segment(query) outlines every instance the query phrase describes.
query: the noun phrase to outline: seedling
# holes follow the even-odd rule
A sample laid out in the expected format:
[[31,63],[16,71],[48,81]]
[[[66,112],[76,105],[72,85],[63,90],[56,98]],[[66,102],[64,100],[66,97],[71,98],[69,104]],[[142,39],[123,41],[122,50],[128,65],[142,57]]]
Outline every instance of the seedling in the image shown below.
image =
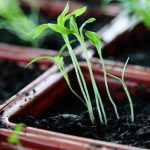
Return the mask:
[[[33,40],[33,39],[28,33],[30,32],[39,25],[38,16],[38,10],[35,11],[35,8],[32,9],[32,13],[28,16],[25,14],[21,8],[20,4],[19,4],[18,0],[0,0],[0,29],[5,29],[11,32],[19,37],[22,41],[29,42],[34,46],[38,46],[40,43],[41,39],[37,39]],[[47,34],[49,33],[47,32],[46,31],[43,37]]]
[[[86,21],[82,24],[80,28],[78,28],[77,24],[75,19],[86,11],[86,7],[74,10],[73,12],[68,14],[69,9],[69,5],[68,2],[63,12],[58,16],[57,20],[57,24],[44,24],[33,30],[31,34],[35,37],[34,38],[38,37],[45,29],[49,28],[61,34],[64,40],[69,52],[75,71],[77,78],[78,83],[82,93],[84,101],[87,107],[91,121],[94,123],[95,121],[94,113],[93,112],[93,108],[90,95],[87,86],[86,82],[81,69],[78,61],[71,45],[69,39],[69,35],[72,34],[76,37],[80,44],[84,53],[87,64],[89,71],[90,76],[93,89],[96,102],[96,106],[98,111],[99,118],[101,123],[103,123],[107,124],[107,119],[106,114],[100,94],[98,90],[92,69],[89,56],[88,57],[87,49],[84,38],[84,33],[94,46],[97,48],[103,70],[106,89],[109,98],[114,108],[117,117],[119,120],[119,115],[117,109],[117,108],[110,94],[110,93],[107,81],[107,73],[105,67],[104,61],[102,56],[101,47],[101,41],[97,34],[95,32],[89,31],[85,31],[84,28],[87,24],[91,23],[96,20],[93,18],[91,18]],[[66,70],[64,73],[64,67],[61,65],[59,67],[64,77],[69,84],[70,86],[70,82],[68,77],[66,74]],[[61,64],[63,63],[59,62],[55,60],[59,66]],[[30,64],[36,61],[37,60],[34,60],[29,63]],[[69,23],[69,27],[68,28],[67,23]]]
[[18,150],[23,150],[23,147],[19,139],[18,135],[20,131],[22,131],[25,126],[25,125],[21,123],[17,125],[12,132],[12,133],[8,138],[8,142],[11,144],[16,144],[18,148]]
[[131,17],[136,16],[136,20],[133,25],[135,26],[137,24],[141,22],[150,30],[150,0],[117,0],[122,3],[125,9],[125,11],[126,11],[131,14]]
[[[124,77],[127,64],[128,64],[129,59],[129,57],[125,63],[124,67],[122,71],[122,74],[121,78],[118,77],[111,74],[107,72],[106,73],[106,74],[114,79],[119,80],[127,96],[130,106],[131,117],[131,121],[134,122],[134,114],[133,103],[129,92],[126,84],[125,81]],[[105,71],[103,70],[102,70],[103,72]]]

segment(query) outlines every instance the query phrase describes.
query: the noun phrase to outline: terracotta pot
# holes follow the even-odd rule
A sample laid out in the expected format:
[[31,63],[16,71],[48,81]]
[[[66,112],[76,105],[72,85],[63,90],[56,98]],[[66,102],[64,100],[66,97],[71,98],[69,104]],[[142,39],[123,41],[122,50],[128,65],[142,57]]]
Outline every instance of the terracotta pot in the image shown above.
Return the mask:
[[[25,66],[26,63],[33,59],[37,57],[46,55],[49,56],[54,56],[58,53],[55,51],[50,51],[38,49],[31,48],[27,47],[23,47],[11,45],[5,44],[0,43],[0,61],[4,61],[6,60],[12,62],[16,62],[18,65]],[[45,70],[49,67],[50,67],[55,64],[54,63],[53,61],[44,60],[40,61],[39,62],[41,70]],[[12,101],[12,99],[7,100],[9,101],[5,101],[5,103],[1,105],[0,104],[0,108],[4,106],[5,105],[6,105]],[[13,77],[14,76],[10,77],[13,78]]]
[[[65,148],[65,144],[62,143],[64,142],[60,142],[60,140],[56,138],[51,138],[51,140],[49,140],[49,143],[39,137],[37,138],[35,135],[26,133],[26,134],[19,133],[18,135],[19,137],[20,142],[22,145],[23,149],[44,149],[59,150],[63,150]],[[18,149],[17,145],[8,143],[7,139],[10,134],[11,136],[12,131],[11,130],[1,129],[0,130],[0,145],[1,149],[9,149],[14,150]]]
[[[17,61],[22,63],[26,63],[35,58],[41,56],[53,56],[57,55],[57,51],[52,50],[50,51],[45,49],[37,48],[25,47],[13,45],[8,44],[0,43],[0,59],[7,59],[13,61]],[[52,61],[48,61],[44,60],[45,61],[40,61],[41,64],[46,64],[46,65],[51,63],[52,65],[53,63]]]
[[[25,133],[19,133],[19,139],[23,147],[23,149],[43,149],[58,150],[62,150],[66,149],[71,150],[112,150],[112,148],[117,150],[129,150],[128,147],[121,145],[110,144],[103,142],[102,141],[103,146],[101,147],[98,145],[92,145],[93,143],[90,144],[85,142],[80,142],[78,141],[61,138],[49,137],[48,138],[46,137],[33,134],[27,134],[29,133],[23,134]],[[10,132],[12,131],[4,129],[0,129],[1,133],[0,134],[0,143],[1,149],[7,149],[16,150],[18,147],[14,144],[9,144],[7,141],[8,136],[12,133]],[[135,148],[131,148],[131,150],[136,150]],[[123,148],[121,149],[120,149],[120,145]]]
[[[60,99],[63,94],[68,88],[68,87],[61,74],[57,72],[57,66],[54,66],[55,73],[52,73],[51,70],[52,68],[46,72],[36,80],[25,89],[24,89],[17,94],[17,96],[13,97],[14,100],[2,109],[1,110],[2,117],[2,121],[6,126],[11,128],[15,126],[16,125],[14,122],[15,118],[17,118],[21,117],[26,113],[30,114],[31,115],[38,116],[50,106],[51,106],[59,97]],[[40,135],[44,139],[50,140],[48,139],[52,137],[57,138],[63,140],[66,144],[69,143],[75,142],[79,144],[81,148],[85,146],[86,145],[91,149],[106,149],[127,150],[132,150],[132,149],[136,150],[141,148],[136,148],[123,145],[108,143],[110,142],[106,142],[84,138],[58,133],[51,131],[46,131],[41,129],[37,129],[32,127],[27,127],[25,128],[25,132],[31,134]],[[150,94],[150,91],[148,90],[150,86],[150,82],[148,83],[140,81],[135,75],[135,77],[134,81],[132,72],[134,72],[134,70],[130,71],[127,67],[125,77],[129,90],[132,95],[135,95],[138,90],[145,92],[146,94]],[[93,64],[93,70],[95,78],[96,81],[98,86],[101,90],[105,87],[102,74],[100,73],[101,67],[99,67],[95,64]],[[111,63],[111,65],[107,64],[107,70],[112,73],[115,74],[121,73],[122,68],[114,65],[113,68]],[[113,89],[117,90],[121,86],[119,82],[108,77],[108,81],[110,85],[111,83],[110,89],[113,90]],[[87,83],[90,83],[90,79],[87,66],[83,63],[81,66]],[[115,90],[112,94],[112,95],[116,100],[120,100],[120,98],[125,94],[122,92],[117,92],[117,96]],[[71,65],[68,69],[71,81],[74,81],[74,78],[72,66]],[[136,88],[139,84],[141,88],[139,89]]]
[[[23,147],[23,149],[45,149],[58,150],[62,150],[66,149],[71,150],[111,150],[111,148],[106,148],[108,147],[106,143],[106,146],[96,148],[96,144],[95,146],[91,144],[91,145],[84,143],[84,144],[77,141],[70,140],[66,139],[66,140],[61,138],[49,137],[49,138],[38,135],[38,136],[34,134],[30,134],[26,133],[27,134],[21,133],[19,133],[19,139]],[[0,134],[0,141],[1,139],[0,145],[2,149],[7,149],[16,150],[18,147],[14,144],[9,144],[7,141],[8,136],[10,135],[12,131],[4,129],[0,129],[1,133]],[[124,149],[125,150],[127,150],[126,149],[123,145]],[[114,147],[113,143],[112,146],[113,147]],[[134,150],[134,148],[132,149]]]

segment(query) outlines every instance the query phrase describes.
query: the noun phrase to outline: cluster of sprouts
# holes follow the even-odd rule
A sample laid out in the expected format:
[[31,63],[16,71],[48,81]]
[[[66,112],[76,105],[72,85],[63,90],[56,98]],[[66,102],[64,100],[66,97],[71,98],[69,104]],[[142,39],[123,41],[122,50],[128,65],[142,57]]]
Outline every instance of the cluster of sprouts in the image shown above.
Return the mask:
[[[102,71],[104,76],[104,80],[107,94],[110,101],[113,106],[115,114],[116,114],[116,118],[119,119],[119,115],[118,112],[117,107],[111,95],[108,84],[107,80],[107,76],[109,76],[120,81],[129,101],[131,114],[131,121],[134,122],[134,113],[132,101],[127,87],[124,78],[125,70],[129,59],[127,59],[122,72],[122,77],[120,78],[108,73],[107,72],[105,68],[105,64],[103,59],[101,47],[101,41],[98,35],[94,32],[85,30],[85,26],[95,21],[95,18],[91,18],[87,20],[79,27],[78,26],[76,22],[76,18],[81,15],[86,11],[86,7],[84,7],[77,9],[70,13],[68,13],[69,11],[69,4],[68,2],[65,8],[62,13],[58,16],[56,24],[52,24],[50,23],[41,25],[32,31],[31,33],[34,37],[35,38],[39,36],[46,28],[50,29],[60,34],[64,40],[65,44],[65,45],[68,49],[74,68],[77,79],[82,95],[81,97],[76,93],[72,87],[66,70],[65,69],[63,59],[64,58],[59,55],[54,57],[45,56],[37,58],[36,58],[27,64],[27,66],[28,66],[37,61],[41,59],[50,59],[55,61],[58,65],[60,70],[70,89],[86,106],[89,113],[90,120],[94,123],[95,123],[95,118],[93,110],[93,107],[90,94],[89,95],[89,90],[82,71],[74,51],[71,45],[71,41],[69,39],[69,35],[74,35],[77,40],[80,44],[83,51],[88,68],[91,80],[92,87],[94,92],[95,102],[96,100],[96,106],[100,122],[106,124],[107,126],[107,117],[106,113],[101,96],[99,91],[95,80],[94,75],[88,54],[88,50],[85,43],[85,37],[89,38],[88,39],[97,50],[99,55],[101,66],[102,64]],[[64,47],[61,51],[61,53],[64,49]]]

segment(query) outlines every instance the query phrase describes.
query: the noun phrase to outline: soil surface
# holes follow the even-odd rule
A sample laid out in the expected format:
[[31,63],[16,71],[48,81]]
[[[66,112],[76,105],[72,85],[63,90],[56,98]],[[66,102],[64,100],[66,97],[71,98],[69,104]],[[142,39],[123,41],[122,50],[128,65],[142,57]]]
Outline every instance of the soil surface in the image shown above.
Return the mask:
[[25,69],[24,66],[19,66],[17,63],[9,61],[4,60],[6,61],[1,61],[0,64],[1,75],[0,76],[0,104],[1,104],[6,100],[15,94],[24,87],[32,81],[37,77],[43,72],[38,65],[38,64],[33,65],[33,66],[30,70],[29,68]]
[[149,95],[144,94],[140,93],[135,97],[135,95],[133,99],[135,114],[135,123],[131,122],[129,104],[127,99],[123,96],[123,102],[117,102],[116,104],[118,107],[118,111],[120,115],[120,120],[117,120],[115,114],[114,116],[114,111],[107,98],[105,104],[104,103],[107,114],[108,120],[108,125],[102,124],[99,121],[97,110],[98,109],[94,108],[94,112],[96,120],[96,124],[92,124],[89,118],[88,112],[86,110],[83,104],[73,96],[71,94],[68,90],[63,97],[54,103],[51,107],[38,117],[35,117],[27,114],[20,119],[15,120],[15,122],[22,122],[29,126],[63,133],[73,135],[90,138],[117,143],[125,144],[130,145],[141,147],[150,148],[150,110]]

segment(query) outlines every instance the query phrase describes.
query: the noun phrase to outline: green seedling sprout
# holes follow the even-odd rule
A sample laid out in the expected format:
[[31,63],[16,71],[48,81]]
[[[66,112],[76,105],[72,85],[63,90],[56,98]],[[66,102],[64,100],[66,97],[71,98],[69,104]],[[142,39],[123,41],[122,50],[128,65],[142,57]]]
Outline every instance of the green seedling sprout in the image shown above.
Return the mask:
[[[73,48],[71,46],[68,35],[72,33],[73,31],[65,27],[66,20],[67,22],[72,16],[77,17],[84,13],[86,9],[86,7],[81,8],[76,10],[69,14],[67,14],[69,10],[69,4],[68,2],[63,12],[58,16],[57,20],[57,24],[47,24],[47,28],[49,28],[61,34],[63,39],[64,39],[65,43],[67,47],[72,61],[75,69],[75,71],[79,85],[80,88],[85,102],[90,116],[91,121],[94,123],[95,119],[94,117],[93,110],[90,97],[86,83],[82,72],[75,54]],[[40,34],[45,30],[45,26],[41,25],[40,27],[32,31],[32,34],[36,36],[33,37],[37,37]]]
[[[86,10],[86,7],[79,8],[68,14],[69,10],[69,4],[68,2],[65,8],[62,13],[58,16],[57,20],[57,24],[52,24],[50,23],[41,25],[32,31],[32,34],[34,38],[38,37],[45,29],[49,28],[54,31],[61,34],[61,35],[65,42],[65,47],[62,48],[61,53],[67,46],[74,67],[80,89],[82,93],[83,98],[88,110],[90,118],[93,124],[94,122],[95,124],[95,119],[93,111],[93,108],[90,95],[88,89],[87,85],[78,61],[69,40],[69,35],[73,34],[77,39],[81,46],[85,55],[85,57],[88,67],[92,85],[95,97],[96,102],[96,106],[98,111],[99,118],[101,123],[103,123],[107,124],[107,119],[102,100],[95,81],[94,76],[91,65],[89,55],[88,57],[87,49],[84,38],[84,33],[91,42],[97,49],[101,62],[103,70],[106,89],[109,98],[114,108],[117,118],[119,119],[117,108],[110,94],[110,93],[107,81],[107,73],[105,67],[104,61],[102,56],[101,47],[101,41],[97,34],[94,32],[89,31],[85,31],[84,28],[87,24],[91,23],[96,20],[93,18],[91,18],[86,21],[82,24],[80,28],[79,29],[75,20],[78,16],[82,15]],[[61,62],[57,60],[58,61],[54,60],[58,63],[60,69],[68,84],[70,86],[70,82],[66,73],[64,66],[60,65],[62,64]],[[125,84],[123,84],[126,89],[126,93],[129,98],[129,93]],[[69,27],[68,28],[67,23],[69,23]],[[123,82],[124,80],[123,76],[122,78]],[[126,62],[125,67],[126,67],[127,63]],[[124,71],[125,73],[125,68],[124,69],[123,73]]]
[[102,67],[103,71],[104,70],[103,74],[104,72],[104,79],[106,90],[108,97],[114,108],[115,113],[118,120],[120,118],[118,112],[116,105],[113,100],[112,95],[111,97],[110,91],[108,85],[107,79],[105,66],[104,61],[102,54],[101,45],[101,41],[98,35],[94,32],[90,31],[86,31],[85,35],[86,35],[87,38],[88,36],[89,41],[95,46],[98,52],[98,53]]
[[[96,18],[91,18],[89,19],[85,22],[84,22],[80,28],[79,30],[74,17],[71,17],[70,20],[70,29],[74,31],[73,34],[75,35],[79,42],[81,46],[84,53],[85,57],[89,70],[91,80],[92,84],[95,97],[97,109],[98,109],[99,119],[100,117],[100,122],[105,122],[105,124],[107,124],[107,120],[106,115],[102,101],[101,97],[99,92],[95,81],[94,76],[91,65],[89,56],[88,55],[87,49],[85,43],[83,33],[83,29],[85,25],[86,27],[86,24],[91,23],[96,20],[94,19]],[[102,119],[102,115],[103,113],[103,117]]]
[[[118,77],[111,74],[107,72],[106,73],[106,74],[114,79],[119,80],[127,96],[129,102],[131,115],[131,121],[134,122],[134,112],[132,99],[129,92],[126,84],[125,81],[124,77],[126,68],[129,60],[129,58],[128,58],[125,63],[124,67],[122,71],[122,75],[121,78]],[[106,72],[104,70],[101,71]]]
[[23,150],[23,147],[19,139],[18,135],[20,131],[22,131],[25,126],[24,124],[20,123],[13,129],[12,134],[7,138],[9,139],[7,139],[10,144],[16,144],[18,148],[18,150]]
[[[86,106],[85,102],[84,101],[74,90],[71,85],[69,77],[65,68],[64,65],[63,57],[62,57],[58,55],[59,56],[50,57],[52,56],[44,56],[38,57],[32,60],[28,63],[26,64],[25,68],[29,67],[29,66],[38,61],[46,59],[47,60],[51,60],[55,62],[58,66],[60,71],[64,78],[69,88],[74,95],[80,100],[81,100],[82,103]],[[63,47],[64,49],[64,46]]]
[[[1,16],[0,23],[0,29],[5,29],[9,31],[18,36],[21,40],[26,42],[30,42],[32,46],[38,46],[42,38],[33,40],[33,37],[28,34],[26,34],[30,32],[39,25],[38,18],[38,12],[37,10],[35,11],[36,8],[31,9],[33,10],[29,17],[22,10],[18,0],[0,0],[0,18]],[[44,37],[49,32],[45,32],[45,34],[41,37]]]
[[[61,34],[65,42],[70,54],[75,70],[77,78],[82,94],[87,105],[91,121],[94,123],[95,118],[94,117],[93,110],[91,102],[91,100],[87,86],[82,72],[77,59],[73,50],[69,42],[69,38],[68,36],[69,34],[73,34],[76,36],[82,47],[86,56],[86,60],[88,65],[89,70],[92,83],[93,89],[95,95],[96,103],[100,120],[103,123],[107,124],[107,120],[106,115],[101,98],[96,84],[92,70],[91,63],[90,65],[90,60],[88,56],[86,46],[84,45],[84,41],[83,37],[82,32],[83,27],[88,23],[92,22],[96,19],[91,18],[86,22],[83,25],[80,29],[80,32],[74,19],[82,14],[86,11],[86,7],[81,8],[76,10],[69,14],[67,14],[69,10],[69,4],[67,4],[64,10],[57,20],[57,24],[52,24],[42,25],[31,32],[34,33],[34,37],[36,37],[44,31],[46,26],[51,28],[53,30]],[[70,28],[66,28],[68,27],[64,24],[69,20],[70,24]],[[103,117],[102,119],[102,115],[103,113]],[[103,120],[104,117],[104,122]]]

